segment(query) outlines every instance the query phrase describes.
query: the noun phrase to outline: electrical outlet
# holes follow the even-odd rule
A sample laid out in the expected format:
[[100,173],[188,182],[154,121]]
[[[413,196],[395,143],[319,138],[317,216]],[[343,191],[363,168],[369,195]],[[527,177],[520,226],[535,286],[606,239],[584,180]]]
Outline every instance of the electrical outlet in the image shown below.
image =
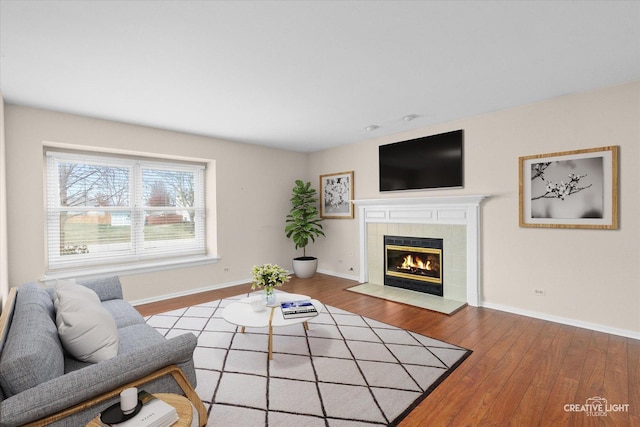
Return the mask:
[[544,296],[546,295],[546,291],[543,289],[534,289],[534,291],[533,291],[536,296]]

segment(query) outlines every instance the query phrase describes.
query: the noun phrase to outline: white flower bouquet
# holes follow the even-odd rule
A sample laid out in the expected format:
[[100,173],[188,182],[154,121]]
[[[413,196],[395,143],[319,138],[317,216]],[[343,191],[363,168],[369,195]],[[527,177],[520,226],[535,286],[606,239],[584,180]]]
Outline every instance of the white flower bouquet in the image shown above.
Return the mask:
[[268,291],[272,292],[274,287],[278,286],[282,286],[285,282],[289,281],[288,271],[275,264],[268,264],[259,265],[253,266],[252,272],[253,278],[251,288],[253,290],[257,288],[263,288]]

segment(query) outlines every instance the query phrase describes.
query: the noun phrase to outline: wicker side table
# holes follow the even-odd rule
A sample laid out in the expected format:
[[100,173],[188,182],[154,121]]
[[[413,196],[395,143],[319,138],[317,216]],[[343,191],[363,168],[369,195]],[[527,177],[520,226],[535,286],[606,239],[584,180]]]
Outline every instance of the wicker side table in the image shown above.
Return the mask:
[[[172,393],[155,393],[154,396],[173,406],[176,409],[178,417],[178,421],[171,426],[173,427],[189,427],[192,425],[193,407],[190,401],[186,397]],[[99,420],[99,415],[87,424],[87,427],[102,427],[103,425]]]

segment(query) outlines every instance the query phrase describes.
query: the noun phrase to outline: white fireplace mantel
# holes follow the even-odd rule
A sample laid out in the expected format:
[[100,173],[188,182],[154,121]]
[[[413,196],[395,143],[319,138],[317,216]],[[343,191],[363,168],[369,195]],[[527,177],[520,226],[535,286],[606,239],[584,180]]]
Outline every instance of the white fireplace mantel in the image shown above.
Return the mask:
[[358,208],[360,267],[360,283],[368,283],[367,224],[372,223],[401,223],[466,225],[467,303],[473,306],[478,306],[480,302],[479,296],[480,292],[480,204],[490,196],[484,195],[461,196],[370,199],[353,200],[354,205]]

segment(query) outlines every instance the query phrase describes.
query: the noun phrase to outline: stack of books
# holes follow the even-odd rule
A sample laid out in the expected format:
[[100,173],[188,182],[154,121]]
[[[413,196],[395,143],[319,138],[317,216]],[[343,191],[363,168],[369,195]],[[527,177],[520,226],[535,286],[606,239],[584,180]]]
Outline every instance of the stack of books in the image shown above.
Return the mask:
[[106,410],[101,414],[100,423],[104,426],[133,427],[169,427],[179,420],[176,409],[167,403],[143,390],[138,393],[138,397],[142,405],[141,409],[133,417],[129,418],[125,416],[116,422],[109,422],[110,420],[106,413],[111,410],[116,410],[116,405]]
[[289,319],[303,317],[312,317],[318,314],[317,310],[313,305],[310,300],[302,300],[298,301],[290,301],[281,303],[281,308],[284,319]]

